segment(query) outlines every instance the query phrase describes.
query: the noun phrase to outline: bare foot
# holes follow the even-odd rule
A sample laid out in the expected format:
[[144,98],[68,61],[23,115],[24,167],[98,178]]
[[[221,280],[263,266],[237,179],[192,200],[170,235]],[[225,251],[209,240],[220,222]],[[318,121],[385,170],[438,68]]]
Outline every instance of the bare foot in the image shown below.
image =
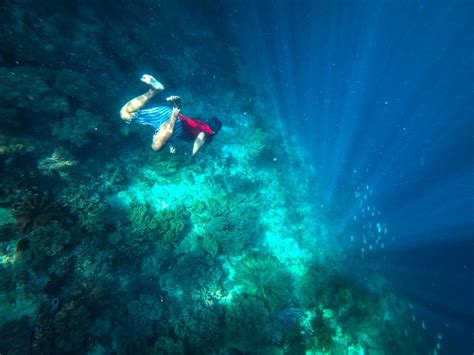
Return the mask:
[[150,75],[146,74],[145,74],[141,77],[141,81],[145,83],[150,86],[153,90],[160,91],[164,90],[164,87],[157,79]]

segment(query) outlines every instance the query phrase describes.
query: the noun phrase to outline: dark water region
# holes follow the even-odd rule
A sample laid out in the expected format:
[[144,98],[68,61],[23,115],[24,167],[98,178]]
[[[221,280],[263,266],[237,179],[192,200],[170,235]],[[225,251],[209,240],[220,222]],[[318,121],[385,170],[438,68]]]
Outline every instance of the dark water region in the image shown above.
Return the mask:
[[[469,2],[314,1],[67,1],[20,1],[0,5],[0,189],[0,354],[467,354],[474,350],[474,298],[473,113],[473,4]],[[151,149],[155,129],[134,114],[131,125],[123,122],[118,114],[125,103],[151,88],[139,78],[151,73],[166,87],[149,101],[145,108],[168,105],[167,96],[180,95],[183,115],[205,122],[218,116],[223,128],[192,156],[193,141],[174,139],[157,152]],[[182,117],[175,126],[192,133]]]

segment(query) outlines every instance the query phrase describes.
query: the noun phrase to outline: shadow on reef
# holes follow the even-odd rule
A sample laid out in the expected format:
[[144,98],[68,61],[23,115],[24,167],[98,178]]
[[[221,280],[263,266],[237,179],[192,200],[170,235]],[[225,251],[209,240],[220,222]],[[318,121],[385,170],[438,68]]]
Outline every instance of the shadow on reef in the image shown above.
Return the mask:
[[19,205],[14,208],[13,216],[19,229],[24,233],[29,232],[38,227],[46,225],[49,222],[60,218],[61,210],[56,201],[46,192],[40,193],[28,192]]

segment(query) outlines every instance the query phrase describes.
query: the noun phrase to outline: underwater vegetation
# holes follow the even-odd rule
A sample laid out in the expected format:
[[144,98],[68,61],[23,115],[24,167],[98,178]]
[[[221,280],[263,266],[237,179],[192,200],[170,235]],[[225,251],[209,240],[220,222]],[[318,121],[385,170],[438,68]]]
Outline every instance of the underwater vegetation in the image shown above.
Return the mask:
[[187,222],[186,214],[186,210],[182,209],[172,210],[168,208],[157,211],[151,206],[146,204],[132,203],[130,207],[130,212],[129,216],[130,224],[130,233],[143,239],[158,240],[166,248],[172,249],[177,247],[183,238]]
[[[213,23],[202,19],[220,9],[214,2],[204,1],[197,10],[191,2],[133,3],[121,1],[88,8],[87,2],[72,2],[56,13],[49,13],[36,1],[23,1],[6,5],[0,31],[3,49],[0,58],[0,163],[2,167],[0,193],[0,354],[223,354],[386,353],[387,347],[405,353],[423,342],[410,336],[417,328],[406,326],[405,308],[388,289],[382,293],[365,291],[345,278],[338,253],[324,244],[332,235],[319,202],[308,202],[306,196],[317,176],[305,167],[297,152],[283,149],[281,135],[266,118],[271,109],[264,99],[252,99],[258,95],[233,44],[234,35],[224,33],[218,15]],[[222,132],[194,158],[190,158],[190,146],[176,143],[176,155],[165,149],[157,154],[150,149],[153,129],[123,124],[118,116],[119,107],[132,95],[142,93],[139,78],[145,68],[152,68],[169,89],[183,98],[183,111],[204,119],[211,113],[220,116],[224,124]],[[183,10],[183,3],[195,9],[191,14]],[[54,1],[50,4],[62,8],[63,2]],[[315,215],[319,216],[317,229],[313,225]],[[152,8],[144,15],[141,5]]]
[[205,237],[200,237],[200,244],[204,250],[213,256],[220,252],[230,255],[238,255],[242,253],[250,247],[255,246],[262,233],[258,218],[258,212],[259,204],[253,196],[234,195],[233,199],[226,196],[218,199],[213,198],[206,202],[207,206],[207,213],[201,217],[200,223],[205,223],[207,230]]
[[16,221],[17,227],[24,233],[29,232],[38,227],[45,225],[49,222],[60,216],[60,209],[57,203],[47,192],[40,193],[28,192],[19,205],[14,210],[12,214]]
[[292,285],[293,281],[290,273],[286,271],[284,265],[280,263],[276,257],[259,253],[252,253],[243,257],[238,263],[235,268],[235,272],[234,279],[235,283],[243,286],[243,293],[251,295],[259,298],[271,309],[276,308],[283,303],[288,300],[292,293]]

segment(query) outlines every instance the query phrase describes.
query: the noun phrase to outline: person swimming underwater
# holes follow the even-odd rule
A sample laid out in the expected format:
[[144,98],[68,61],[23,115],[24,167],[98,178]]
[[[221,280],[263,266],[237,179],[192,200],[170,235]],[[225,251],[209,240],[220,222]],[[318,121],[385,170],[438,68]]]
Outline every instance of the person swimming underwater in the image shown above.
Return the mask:
[[[162,106],[146,109],[142,109],[159,91],[163,91],[164,87],[157,79],[150,75],[146,74],[142,76],[141,81],[147,84],[150,88],[147,92],[127,102],[120,111],[120,116],[123,121],[129,124],[134,123],[145,125],[149,125],[155,128],[155,132],[151,146],[154,151],[158,151],[169,141],[176,139],[188,141],[193,141],[193,146],[192,155],[194,156],[205,143],[210,143],[215,135],[219,132],[222,126],[221,121],[214,117],[206,122],[184,116],[180,113],[181,109],[181,100],[179,96],[169,96],[166,100],[171,103],[172,107],[166,106]],[[171,148],[172,153],[174,148]]]

